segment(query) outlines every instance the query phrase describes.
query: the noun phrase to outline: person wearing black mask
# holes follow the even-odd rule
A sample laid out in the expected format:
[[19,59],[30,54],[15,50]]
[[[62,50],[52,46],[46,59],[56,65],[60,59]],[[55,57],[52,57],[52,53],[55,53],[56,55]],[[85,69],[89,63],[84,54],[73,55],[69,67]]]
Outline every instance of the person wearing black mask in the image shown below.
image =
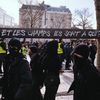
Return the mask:
[[8,44],[9,55],[8,53],[5,59],[4,73],[3,80],[2,78],[3,82],[2,97],[2,99],[7,100],[31,100],[32,96],[32,77],[31,72],[29,67],[29,63],[28,62],[20,52],[21,46],[21,42],[17,39],[13,38],[15,39],[11,39]]
[[68,92],[71,92],[69,91],[74,90],[74,100],[99,100],[100,98],[100,74],[99,72],[91,61],[88,59],[89,55],[89,48],[88,46],[84,44],[81,44],[77,46],[76,47],[73,51],[72,55],[74,66],[73,65],[74,76],[74,80]]
[[62,67],[61,66],[61,62],[59,58],[59,56],[57,52],[58,46],[58,41],[54,40],[49,42],[48,41],[47,46],[46,53],[47,55],[44,61],[45,70],[44,68],[45,72],[45,75],[44,84],[46,88],[46,90],[44,96],[44,100],[55,100],[56,94],[60,83],[60,79],[59,75]]

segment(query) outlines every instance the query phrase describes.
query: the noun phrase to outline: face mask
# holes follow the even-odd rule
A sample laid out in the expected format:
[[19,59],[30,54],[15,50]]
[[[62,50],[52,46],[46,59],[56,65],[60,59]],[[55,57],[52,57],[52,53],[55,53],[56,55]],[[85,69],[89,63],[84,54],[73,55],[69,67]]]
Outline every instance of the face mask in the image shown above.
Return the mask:
[[85,59],[80,55],[75,55],[77,54],[73,55],[72,59],[73,57],[73,63],[77,65],[81,63],[82,59],[83,60]]
[[11,47],[10,45],[9,50],[10,55],[11,54],[15,54],[19,52],[19,49],[16,47]]

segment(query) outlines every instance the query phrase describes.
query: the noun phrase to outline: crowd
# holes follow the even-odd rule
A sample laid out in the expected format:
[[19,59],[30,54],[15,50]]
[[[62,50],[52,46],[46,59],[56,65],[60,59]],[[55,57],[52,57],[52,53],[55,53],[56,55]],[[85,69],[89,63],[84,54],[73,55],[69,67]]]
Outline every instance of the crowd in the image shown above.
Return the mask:
[[[65,70],[70,70],[72,61],[73,65],[74,80],[68,91],[69,92],[74,89],[74,100],[99,100],[100,90],[99,86],[100,82],[100,74],[96,68],[94,64],[94,62],[96,54],[97,49],[96,44],[94,40],[92,40],[88,42],[84,41],[72,42],[65,42],[61,39],[57,40],[47,41],[43,44],[39,44],[39,42],[35,42],[31,44],[27,44],[24,42],[19,42],[21,41],[15,38],[13,38],[6,44],[1,38],[0,43],[0,73],[4,73],[1,79],[0,80],[0,85],[2,88],[2,95],[1,99],[4,100],[55,100],[56,94],[60,83],[60,79],[59,75],[64,72],[62,65],[63,62],[66,61],[65,68]],[[43,96],[40,90],[44,85],[45,87],[45,93]],[[31,56],[30,57],[30,63],[27,59],[27,55]],[[3,65],[3,69],[2,71],[2,67]]]

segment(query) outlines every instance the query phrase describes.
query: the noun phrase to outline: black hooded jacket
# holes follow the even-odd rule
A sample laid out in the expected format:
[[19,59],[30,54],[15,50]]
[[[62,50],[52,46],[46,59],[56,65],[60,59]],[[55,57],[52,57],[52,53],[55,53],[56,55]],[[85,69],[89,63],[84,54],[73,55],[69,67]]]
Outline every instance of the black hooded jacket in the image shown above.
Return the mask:
[[[19,53],[15,55],[16,56],[9,54],[7,55],[5,61],[4,71],[3,82],[3,89],[2,96],[6,97],[5,98],[5,99],[10,100],[20,100],[22,99],[27,100],[28,97],[25,97],[29,94],[27,93],[26,95],[25,91],[26,92],[25,88],[29,89],[31,87],[32,89],[32,77],[31,72],[30,70],[28,61],[24,58],[22,54]],[[30,90],[26,91],[29,92],[29,91]]]
[[[74,67],[73,65],[74,76],[74,80],[69,90],[70,92],[70,90],[74,90],[74,100],[99,100],[96,98],[100,98],[100,74],[98,70],[96,68],[91,62],[88,58],[89,54],[89,49],[87,45],[80,45],[76,47],[73,52],[73,59]],[[79,57],[74,54],[76,53],[82,56],[83,57]],[[87,52],[84,52],[85,51]]]

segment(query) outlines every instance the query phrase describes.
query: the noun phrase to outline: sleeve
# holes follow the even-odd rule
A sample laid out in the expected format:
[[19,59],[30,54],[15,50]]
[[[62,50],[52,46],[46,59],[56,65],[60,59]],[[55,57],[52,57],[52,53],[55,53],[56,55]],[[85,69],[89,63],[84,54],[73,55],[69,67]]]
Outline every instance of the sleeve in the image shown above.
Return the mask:
[[28,100],[26,98],[30,97],[32,92],[32,78],[31,71],[30,70],[28,61],[24,60],[23,62],[22,60],[20,67],[21,67],[20,74],[20,85],[17,92],[15,96],[15,100]]

